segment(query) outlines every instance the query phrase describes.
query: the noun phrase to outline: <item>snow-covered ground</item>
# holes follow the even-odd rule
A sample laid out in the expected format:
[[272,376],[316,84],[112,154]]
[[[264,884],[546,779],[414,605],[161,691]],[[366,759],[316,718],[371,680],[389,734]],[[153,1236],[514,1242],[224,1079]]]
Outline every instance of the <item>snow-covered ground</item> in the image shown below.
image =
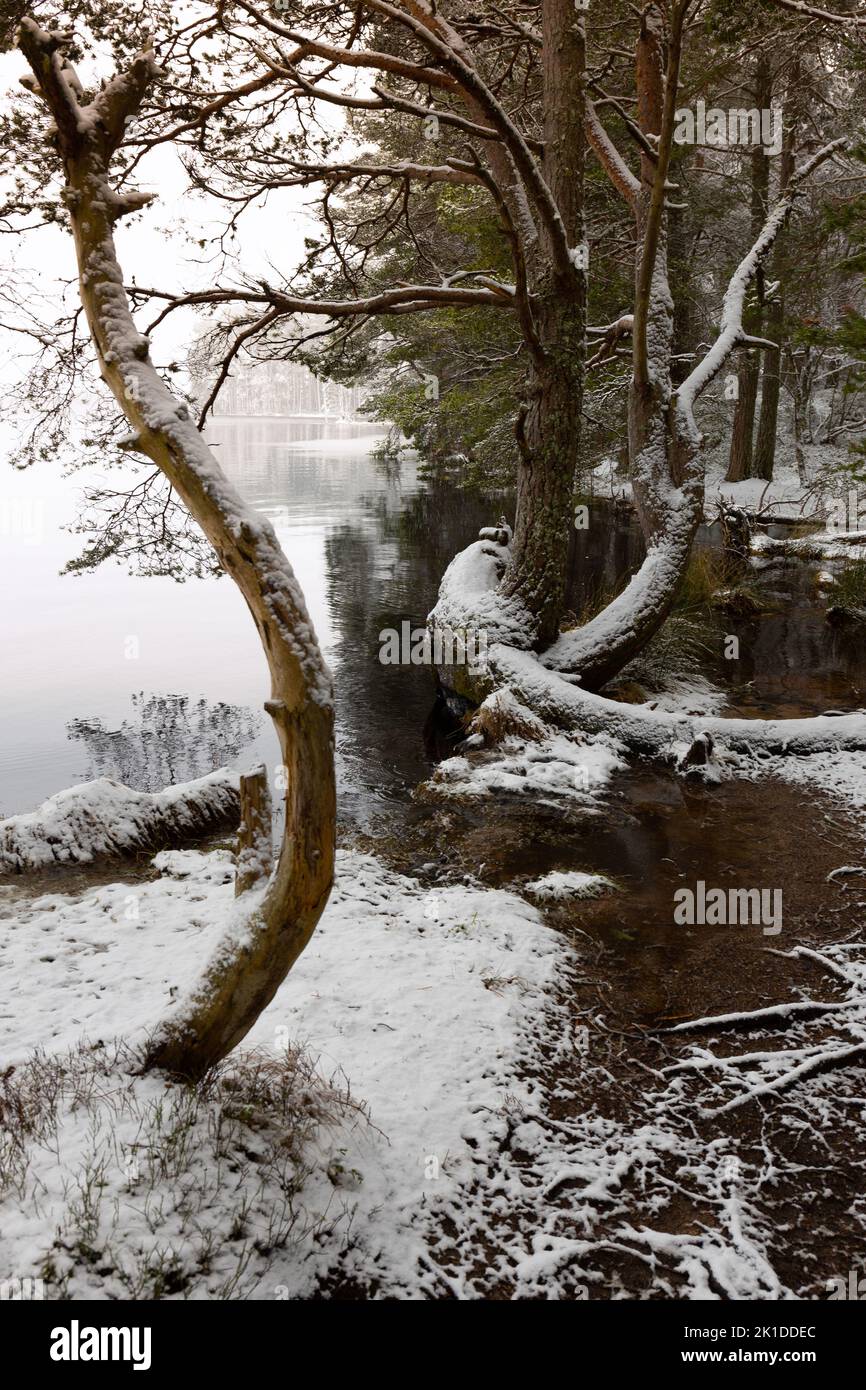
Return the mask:
[[[135,1048],[197,972],[232,913],[234,866],[226,851],[157,854],[159,878],[26,899],[12,875],[0,887],[0,977],[8,982],[0,1023],[0,1103],[17,1117],[0,1142],[0,1233],[5,1267],[20,1278],[43,1277],[48,1297],[193,1297],[304,1298],[342,1284],[364,1297],[479,1299],[495,1286],[521,1297],[643,1296],[767,1299],[826,1295],[808,1279],[790,1284],[776,1271],[772,1190],[729,1133],[700,1131],[701,1118],[783,1092],[804,1063],[793,1096],[823,1117],[828,1135],[846,1129],[851,1097],[817,1067],[866,1048],[859,944],[830,947],[814,960],[849,993],[814,1023],[811,1005],[780,1045],[770,1018],[755,1021],[756,1038],[720,1053],[709,1024],[663,1068],[641,1071],[632,1118],[614,1118],[601,1100],[626,1084],[609,1070],[619,1045],[599,1007],[574,1017],[568,1002],[585,961],[543,918],[542,908],[570,902],[578,914],[616,885],[588,874],[552,872],[515,892],[458,884],[429,888],[360,852],[341,852],[332,899],[308,948],[219,1081],[203,1094],[130,1073]],[[574,789],[572,757],[595,747],[604,782],[619,758],[606,743],[559,748],[513,739],[510,747],[477,760],[502,778],[514,762],[542,797]],[[866,808],[866,754],[763,762],[762,766],[849,795],[860,811]],[[843,866],[856,887],[862,865]]]
[[[276,1060],[300,1044],[326,1077],[345,1075],[353,1095],[369,1108],[369,1124],[351,1111],[320,1129],[299,1199],[305,1234],[269,1261],[253,1256],[240,1285],[250,1297],[305,1296],[332,1265],[351,1229],[345,1273],[410,1298],[430,1295],[443,1284],[426,1254],[425,1232],[437,1211],[466,1209],[468,1170],[496,1146],[505,1106],[526,1103],[530,1088],[520,1071],[531,1064],[551,1006],[550,994],[568,950],[531,905],[512,893],[454,886],[428,890],[359,853],[342,853],[332,899],[310,945],[244,1045]],[[59,1053],[86,1037],[92,1042],[122,1037],[133,1046],[157,1022],[170,1000],[194,975],[234,906],[233,863],[226,852],[169,851],[157,856],[158,880],[133,885],[121,882],[79,895],[51,894],[3,909],[0,974],[15,987],[0,1018],[0,1070],[22,1064],[33,1047]],[[111,1250],[101,1274],[68,1237],[52,1255],[56,1276],[68,1275],[71,1296],[123,1296],[128,1285],[109,1267],[125,1259],[130,1268],[172,1247],[179,1263],[196,1273],[187,1295],[205,1296],[224,1286],[247,1241],[263,1239],[278,1193],[258,1192],[242,1236],[231,1237],[239,1188],[230,1178],[204,1214],[223,1251],[210,1273],[202,1273],[191,1235],[177,1213],[151,1227],[141,1216],[143,1184],[150,1204],[173,1203],[176,1182],[128,1172],[148,1112],[164,1085],[146,1077],[132,1083],[134,1097],[96,1126],[89,1107],[59,1104],[57,1134],[28,1147],[27,1173],[0,1203],[5,1265],[20,1277],[38,1276],[59,1228],[71,1229],[70,1194],[99,1151],[102,1185],[88,1245]],[[180,1182],[203,1181],[192,1159]],[[250,1201],[257,1188],[248,1174],[239,1189]],[[340,1215],[324,1243],[320,1226]],[[115,1093],[125,1086],[119,1073],[110,1075]],[[17,890],[8,884],[0,893],[9,904]]]

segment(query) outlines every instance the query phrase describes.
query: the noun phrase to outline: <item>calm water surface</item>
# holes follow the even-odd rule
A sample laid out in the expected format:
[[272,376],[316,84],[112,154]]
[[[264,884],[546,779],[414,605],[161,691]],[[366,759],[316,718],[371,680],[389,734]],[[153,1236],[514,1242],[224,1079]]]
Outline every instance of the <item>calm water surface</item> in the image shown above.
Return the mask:
[[[47,465],[20,475],[5,467],[0,478],[0,571],[2,663],[0,682],[0,815],[29,810],[61,788],[105,772],[146,790],[201,774],[225,760],[240,765],[277,762],[276,742],[260,706],[269,693],[266,666],[246,606],[228,579],[186,582],[133,578],[114,565],[83,576],[60,576],[59,569],[81,546],[65,528],[74,517],[77,498],[90,474],[79,473],[64,479]],[[210,433],[222,465],[249,501],[271,518],[303,588],[316,629],[337,681],[341,809],[344,817],[363,819],[423,777],[430,766],[422,731],[435,697],[430,671],[380,666],[378,632],[407,618],[421,624],[434,601],[441,570],[491,516],[487,503],[423,486],[411,459],[392,471],[369,456],[378,432],[368,426],[330,420],[218,420]]]

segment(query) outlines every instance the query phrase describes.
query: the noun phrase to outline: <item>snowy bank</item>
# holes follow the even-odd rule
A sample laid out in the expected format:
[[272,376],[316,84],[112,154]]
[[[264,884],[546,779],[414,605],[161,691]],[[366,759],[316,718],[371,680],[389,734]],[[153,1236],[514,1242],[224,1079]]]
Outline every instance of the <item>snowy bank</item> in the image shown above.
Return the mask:
[[144,851],[237,826],[240,810],[237,774],[223,769],[191,782],[171,786],[158,793],[138,792],[106,776],[65,790],[49,798],[36,810],[0,821],[0,873],[25,871],[55,864],[89,863],[97,859]]
[[553,871],[527,884],[526,891],[539,900],[558,901],[572,899],[593,899],[615,890],[616,885],[606,876],[578,871]]

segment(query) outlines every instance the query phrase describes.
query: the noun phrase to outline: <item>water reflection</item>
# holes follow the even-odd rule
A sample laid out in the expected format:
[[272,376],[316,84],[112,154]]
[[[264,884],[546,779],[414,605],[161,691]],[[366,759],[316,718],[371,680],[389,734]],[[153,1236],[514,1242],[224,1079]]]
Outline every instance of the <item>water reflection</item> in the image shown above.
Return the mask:
[[[705,627],[701,665],[702,674],[729,692],[729,702],[721,712],[729,716],[790,718],[809,716],[830,709],[860,709],[866,695],[866,649],[858,633],[830,627],[825,618],[825,604],[816,585],[817,564],[783,562],[763,566],[746,565],[739,580],[757,596],[762,610],[752,616],[721,611],[700,617]],[[597,498],[591,505],[589,530],[579,532],[571,553],[568,603],[579,614],[586,603],[619,590],[642,561],[645,547],[633,511]],[[721,552],[721,537],[717,524],[701,527],[696,542],[696,554],[705,551]],[[738,659],[724,660],[725,637],[731,635],[739,639]]]
[[132,716],[110,729],[102,718],[75,718],[67,724],[69,738],[84,745],[88,755],[87,778],[110,776],[140,791],[154,791],[171,784],[192,780],[226,764],[233,766],[258,733],[263,719],[245,707],[194,699],[185,695],[137,693],[131,697]]
[[379,661],[380,631],[399,628],[403,620],[422,627],[435,601],[440,577],[451,556],[473,539],[490,514],[490,503],[481,497],[467,498],[454,490],[438,489],[430,493],[415,493],[396,509],[385,494],[365,499],[365,525],[345,523],[326,537],[325,552],[328,576],[327,593],[334,631],[333,659],[338,695],[338,734],[352,774],[346,778],[344,813],[364,820],[364,803],[403,796],[428,774],[435,749],[425,738],[425,728],[436,694],[433,671],[429,667],[384,665]]

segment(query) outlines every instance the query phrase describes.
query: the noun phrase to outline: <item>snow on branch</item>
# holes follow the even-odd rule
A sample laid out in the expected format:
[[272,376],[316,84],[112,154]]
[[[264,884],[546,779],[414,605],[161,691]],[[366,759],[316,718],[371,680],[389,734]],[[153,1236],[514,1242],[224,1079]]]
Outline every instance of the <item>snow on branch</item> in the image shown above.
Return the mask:
[[818,19],[840,24],[866,25],[866,14],[862,10],[858,13],[841,13],[827,10],[805,3],[801,0],[773,0],[774,4],[793,13],[801,15],[811,19]]
[[712,348],[693,370],[679,389],[676,400],[691,428],[697,431],[693,415],[695,402],[721,369],[735,348],[745,343],[776,349],[777,344],[751,338],[746,333],[743,323],[744,305],[749,286],[758,269],[768,254],[789,217],[795,201],[802,191],[802,184],[814,170],[846,145],[845,138],[839,138],[821,149],[792,175],[784,195],[772,210],[757,239],[734,273],[725,295],[720,332]]
[[605,328],[588,328],[587,333],[596,336],[601,336],[602,340],[596,352],[586,363],[587,370],[616,355],[621,340],[633,332],[634,318],[632,314],[624,314]]
[[[720,1104],[703,1108],[702,1113],[711,1117],[734,1111],[752,1102],[761,1101],[813,1077],[857,1061],[866,1051],[866,965],[858,954],[864,947],[856,942],[852,954],[832,945],[823,952],[800,946],[788,952],[774,951],[770,953],[790,958],[807,958],[849,987],[846,999],[828,1003],[806,1000],[755,1010],[699,1018],[666,1031],[684,1033],[699,1029],[745,1028],[765,1031],[770,1024],[782,1022],[786,1027],[802,1026],[794,1045],[782,1048],[773,1047],[722,1056],[707,1048],[695,1048],[692,1056],[665,1068],[664,1075],[711,1072],[735,1092]],[[819,1036],[812,1042],[806,1029],[810,1020],[816,1024]],[[842,1032],[828,1036],[828,1030],[833,1023]]]
[[332,184],[343,183],[364,178],[375,180],[384,178],[407,181],[415,180],[426,184],[442,182],[458,185],[483,185],[483,180],[471,170],[460,168],[450,162],[437,165],[428,165],[406,160],[393,163],[370,163],[358,162],[311,164],[290,163],[289,167],[295,171],[291,177],[268,180],[268,188],[303,186],[320,181]]
[[422,311],[445,306],[460,307],[480,305],[510,308],[513,303],[513,292],[508,286],[467,288],[444,284],[403,286],[354,300],[316,300],[292,295],[268,287],[242,290],[217,289],[181,294],[134,286],[129,288],[137,297],[168,301],[167,306],[147,328],[151,333],[168,314],[180,308],[196,305],[216,305],[232,303],[269,305],[281,315],[314,314],[332,319],[348,318],[359,315],[380,316]]
[[633,209],[636,205],[641,186],[639,180],[632,172],[604,128],[593,102],[588,96],[585,102],[586,115],[585,128],[587,138],[602,166],[614,185]]

